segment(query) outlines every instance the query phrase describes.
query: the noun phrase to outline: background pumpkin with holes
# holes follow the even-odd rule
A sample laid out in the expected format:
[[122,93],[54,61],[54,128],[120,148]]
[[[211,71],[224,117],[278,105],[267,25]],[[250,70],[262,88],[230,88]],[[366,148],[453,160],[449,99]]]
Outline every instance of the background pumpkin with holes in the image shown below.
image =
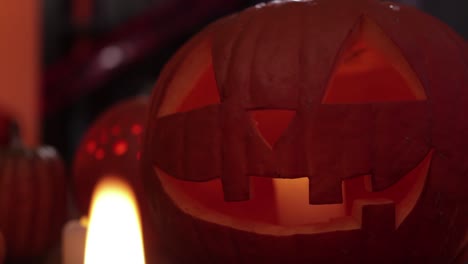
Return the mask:
[[254,7],[210,25],[184,46],[165,67],[153,92],[143,154],[143,176],[154,214],[153,221],[162,242],[158,251],[177,263],[313,263],[452,263],[460,259],[467,246],[468,223],[467,169],[468,123],[462,121],[468,106],[468,55],[464,41],[442,23],[410,7],[374,1],[330,1],[278,1]]
[[135,185],[135,180],[139,178],[140,167],[139,167],[141,152],[140,154],[143,128],[148,108],[148,99],[144,96],[140,96],[122,101],[114,105],[104,113],[96,120],[83,138],[76,154],[73,166],[73,181],[74,191],[78,206],[81,213],[86,215],[88,212],[92,194],[96,184],[101,177],[109,174],[118,175],[124,178],[131,183]]

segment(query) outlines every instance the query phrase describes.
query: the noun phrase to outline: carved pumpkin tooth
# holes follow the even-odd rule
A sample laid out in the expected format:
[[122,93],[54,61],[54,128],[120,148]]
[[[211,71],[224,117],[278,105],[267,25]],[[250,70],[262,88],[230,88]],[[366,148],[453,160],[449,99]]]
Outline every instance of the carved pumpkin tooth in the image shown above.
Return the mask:
[[360,218],[362,229],[364,232],[371,233],[374,235],[381,235],[392,232],[396,226],[396,220],[395,202],[386,199],[374,200],[376,199],[369,200],[362,199],[354,201],[353,215]]
[[238,201],[245,201],[250,199],[250,177],[246,175],[237,174],[235,169],[234,171],[225,171],[221,178],[224,195],[224,200],[229,202]]
[[363,175],[343,180],[342,185],[343,190],[344,204],[348,213],[350,213],[352,209],[354,201],[359,198],[362,198],[365,194],[370,193],[372,189],[371,176],[369,175]]
[[346,196],[352,195],[354,194],[349,191],[364,193],[362,192],[371,192],[372,188],[371,175],[363,175],[351,178],[350,178],[343,180],[343,185]]
[[328,204],[335,204],[342,203],[343,199],[342,194],[341,180],[336,177],[331,177],[325,173],[309,178],[309,203],[313,205]]

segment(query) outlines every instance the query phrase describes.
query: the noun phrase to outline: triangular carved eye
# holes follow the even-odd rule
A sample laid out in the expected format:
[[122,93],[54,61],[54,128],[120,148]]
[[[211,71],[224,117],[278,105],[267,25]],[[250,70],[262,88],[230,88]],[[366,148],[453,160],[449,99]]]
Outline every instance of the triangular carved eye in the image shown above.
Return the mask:
[[192,89],[184,99],[181,104],[178,108],[178,111],[185,112],[203,107],[214,104],[220,104],[220,98],[214,74],[212,63],[201,75],[198,79],[194,84]]
[[249,111],[250,117],[254,124],[260,137],[264,140],[267,146],[272,149],[276,143],[284,133],[289,126],[296,113],[295,111],[287,110],[272,109],[270,110],[253,110]]
[[398,48],[373,21],[363,16],[358,24],[353,30],[348,38],[345,42],[335,64],[335,68],[332,74],[322,101],[325,104],[347,104],[416,101],[426,100],[426,95],[419,79]]
[[176,66],[176,70],[171,73],[171,79],[166,88],[166,92],[161,106],[158,115],[160,117],[181,112],[187,112],[193,110],[220,103],[220,97],[218,87],[216,81],[213,67],[211,51],[211,43],[208,39],[199,43],[187,54],[181,58],[180,64]]

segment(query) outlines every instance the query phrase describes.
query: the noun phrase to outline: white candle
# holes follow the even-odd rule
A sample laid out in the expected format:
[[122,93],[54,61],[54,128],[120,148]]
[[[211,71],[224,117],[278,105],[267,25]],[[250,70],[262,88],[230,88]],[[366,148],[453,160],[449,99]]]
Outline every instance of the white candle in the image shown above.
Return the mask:
[[87,228],[87,222],[86,218],[82,218],[79,220],[72,220],[67,223],[64,228],[62,234],[62,264],[84,264],[84,258],[85,244]]

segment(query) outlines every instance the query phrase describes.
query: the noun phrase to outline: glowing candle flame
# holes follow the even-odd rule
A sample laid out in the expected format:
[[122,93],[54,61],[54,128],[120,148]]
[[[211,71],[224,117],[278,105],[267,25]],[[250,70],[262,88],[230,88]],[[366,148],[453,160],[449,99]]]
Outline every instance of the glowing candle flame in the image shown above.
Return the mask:
[[123,181],[115,177],[105,177],[96,186],[91,207],[85,251],[85,264],[100,264],[104,263],[121,264],[145,264],[143,245],[142,232],[139,212],[135,196],[130,186]]

